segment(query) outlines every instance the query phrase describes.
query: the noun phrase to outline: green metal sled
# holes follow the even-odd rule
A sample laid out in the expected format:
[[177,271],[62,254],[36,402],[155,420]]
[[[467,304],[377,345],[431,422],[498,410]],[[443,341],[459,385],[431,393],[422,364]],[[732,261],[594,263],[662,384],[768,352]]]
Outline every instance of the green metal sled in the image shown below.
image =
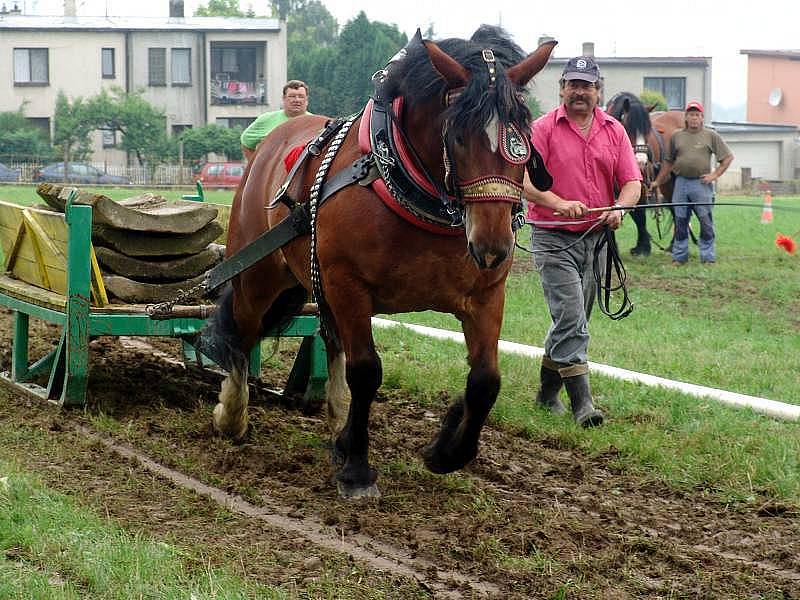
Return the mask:
[[[0,373],[0,382],[18,390],[29,392],[62,406],[80,406],[85,404],[89,367],[89,341],[96,336],[163,336],[182,339],[184,363],[205,366],[214,363],[194,349],[189,341],[203,327],[204,319],[195,316],[152,320],[144,305],[108,305],[91,241],[92,211],[91,206],[75,205],[68,202],[64,213],[37,214],[37,210],[1,202],[0,236],[5,257],[5,273],[0,274],[0,304],[13,311],[13,340],[11,372]],[[302,393],[307,402],[323,399],[327,368],[324,345],[319,334],[319,318],[315,315],[295,316],[288,327],[280,332],[280,337],[299,337],[303,340],[284,392]],[[29,328],[30,316],[62,327],[60,340],[55,348],[44,357],[31,363],[29,355]],[[250,372],[258,378],[261,368],[260,344],[250,354]],[[31,381],[43,374],[49,374],[46,387],[35,385]]]

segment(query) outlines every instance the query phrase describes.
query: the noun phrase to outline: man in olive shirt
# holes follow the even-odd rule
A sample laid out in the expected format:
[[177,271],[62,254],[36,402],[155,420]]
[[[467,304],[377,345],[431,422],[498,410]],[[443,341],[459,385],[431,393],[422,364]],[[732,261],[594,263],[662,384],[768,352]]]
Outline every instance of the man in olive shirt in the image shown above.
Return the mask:
[[240,140],[245,159],[249,162],[262,139],[277,126],[295,117],[307,114],[308,102],[308,87],[304,82],[297,80],[289,80],[283,88],[282,97],[283,109],[265,113],[256,118],[242,133]]
[[[685,264],[688,259],[688,228],[692,210],[696,214],[700,224],[700,234],[698,244],[701,263],[714,263],[716,259],[715,248],[715,234],[712,215],[713,182],[725,172],[735,157],[717,132],[704,128],[703,105],[697,101],[692,101],[687,104],[685,112],[685,129],[674,133],[670,141],[670,146],[658,175],[651,185],[651,189],[658,188],[674,171],[676,175],[672,203],[691,203],[691,206],[674,206],[675,234],[672,246],[673,265],[678,266]],[[717,168],[712,171],[710,158],[713,153],[718,163]]]

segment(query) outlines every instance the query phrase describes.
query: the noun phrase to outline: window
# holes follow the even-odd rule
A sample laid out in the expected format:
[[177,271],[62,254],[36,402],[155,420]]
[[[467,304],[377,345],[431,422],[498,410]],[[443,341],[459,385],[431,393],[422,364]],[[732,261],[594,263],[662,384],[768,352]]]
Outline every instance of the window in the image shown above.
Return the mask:
[[102,78],[115,78],[115,48],[101,48],[101,70]]
[[148,80],[150,86],[166,86],[166,48],[148,48]]
[[644,77],[644,89],[659,92],[665,97],[669,109],[683,110],[686,102],[686,92],[685,94],[686,81],[686,77]]
[[222,117],[218,117],[215,124],[232,129],[237,128],[244,129],[251,123],[256,119],[253,117],[232,117],[228,118]]
[[32,125],[40,129],[45,138],[49,144],[51,134],[50,127],[50,118],[46,117],[26,117],[26,121],[27,121]]
[[115,147],[116,143],[116,130],[110,129],[101,129],[102,145],[103,148],[111,148]]
[[175,137],[179,136],[183,131],[187,130],[192,128],[192,125],[188,124],[172,124],[172,136]]
[[14,70],[14,81],[15,85],[49,85],[48,48],[16,48],[13,50]]
[[191,85],[191,50],[188,48],[173,48],[171,51],[171,68],[172,86],[178,86]]

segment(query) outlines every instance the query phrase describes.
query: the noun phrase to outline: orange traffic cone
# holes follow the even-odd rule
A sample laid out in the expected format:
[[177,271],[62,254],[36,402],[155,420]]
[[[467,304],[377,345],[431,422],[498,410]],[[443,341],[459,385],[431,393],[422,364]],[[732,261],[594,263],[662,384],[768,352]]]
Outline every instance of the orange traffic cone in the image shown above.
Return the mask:
[[772,198],[771,191],[767,190],[764,196],[764,203],[762,211],[761,222],[763,224],[772,223],[773,221]]

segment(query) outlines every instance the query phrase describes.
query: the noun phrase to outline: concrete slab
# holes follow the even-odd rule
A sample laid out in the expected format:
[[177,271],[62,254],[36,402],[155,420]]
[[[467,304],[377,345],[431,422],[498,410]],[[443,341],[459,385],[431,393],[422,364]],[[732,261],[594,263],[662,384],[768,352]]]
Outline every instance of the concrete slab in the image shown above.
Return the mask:
[[123,200],[115,201],[102,194],[93,194],[82,191],[78,188],[49,183],[42,183],[37,186],[37,193],[50,207],[63,212],[70,193],[74,190],[79,191],[75,203],[93,206],[93,223],[117,228],[143,232],[185,234],[197,232],[217,217],[218,208],[213,204],[187,201],[170,201],[158,195],[148,192]]
[[[156,303],[175,299],[179,292],[188,291],[203,281],[204,274],[193,278],[171,283],[145,283],[132,280],[119,275],[103,274],[103,279],[108,293],[119,300],[129,303]],[[184,302],[200,298],[200,291],[193,295],[185,298],[181,301]]]
[[98,261],[103,268],[116,274],[139,281],[150,282],[157,282],[181,280],[198,276],[220,262],[224,257],[225,246],[217,244],[210,244],[198,253],[184,257],[162,260],[155,259],[147,260],[131,257],[109,248],[99,246],[95,249]]
[[125,255],[132,257],[172,257],[185,256],[201,252],[223,232],[223,228],[217,221],[212,221],[196,232],[187,234],[161,234],[118,229],[102,225],[95,225],[92,232],[95,245],[110,247]]

